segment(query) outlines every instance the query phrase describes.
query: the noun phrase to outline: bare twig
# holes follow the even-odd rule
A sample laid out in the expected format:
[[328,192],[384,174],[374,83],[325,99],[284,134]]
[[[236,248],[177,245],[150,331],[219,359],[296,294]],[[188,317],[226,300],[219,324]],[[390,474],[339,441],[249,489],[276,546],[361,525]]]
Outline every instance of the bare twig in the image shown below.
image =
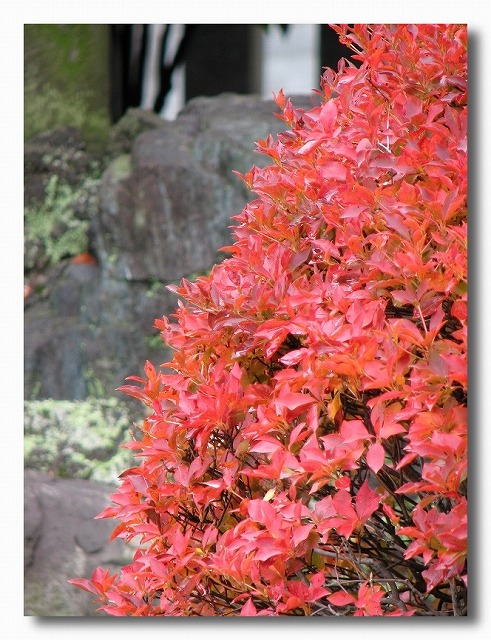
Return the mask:
[[[356,569],[359,570],[359,565],[365,565],[373,568],[379,574],[379,578],[371,578],[371,582],[383,583],[387,583],[390,590],[389,599],[393,605],[402,610],[407,610],[406,606],[399,597],[399,593],[395,585],[402,584],[411,591],[432,615],[438,616],[447,615],[443,612],[440,612],[434,609],[427,603],[425,595],[416,589],[408,579],[396,578],[392,578],[383,564],[377,559],[363,556],[358,559],[351,549],[347,549],[347,555],[323,550],[319,548],[315,548],[316,553],[327,557],[344,560],[354,564]],[[357,580],[343,580],[342,584],[354,583],[364,583],[368,578]],[[341,584],[341,579],[338,583]]]
[[460,606],[459,600],[458,589],[455,578],[451,578],[449,582],[452,600],[453,614],[455,616],[463,616],[462,610]]

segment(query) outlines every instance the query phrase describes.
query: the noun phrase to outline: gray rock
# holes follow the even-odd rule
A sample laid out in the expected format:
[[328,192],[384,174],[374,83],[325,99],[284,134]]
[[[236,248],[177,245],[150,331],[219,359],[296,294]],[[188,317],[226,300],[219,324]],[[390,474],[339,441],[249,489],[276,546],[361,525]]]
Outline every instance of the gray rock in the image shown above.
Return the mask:
[[132,548],[117,539],[110,543],[109,538],[116,522],[111,520],[94,520],[95,516],[109,503],[108,495],[115,490],[113,486],[77,479],[65,479],[55,478],[41,472],[30,470],[25,472],[25,575],[24,580],[25,616],[92,616],[99,615],[93,602],[94,596],[69,584],[67,580],[77,577],[90,577],[96,566],[102,566],[114,572],[132,560]]
[[111,158],[130,153],[133,142],[137,136],[145,131],[159,128],[165,125],[165,121],[156,114],[154,112],[138,108],[130,108],[110,130],[108,137],[106,153]]
[[227,183],[217,175],[205,171],[194,162],[190,161],[185,165],[136,166],[130,175],[125,177],[114,185],[112,173],[105,185],[98,238],[98,252],[110,277],[130,281],[149,281],[153,279],[169,282],[189,274],[208,270],[221,258],[218,249],[230,243],[230,211],[240,211],[240,204]]
[[176,307],[176,297],[159,283],[135,283],[104,277],[99,266],[65,263],[48,270],[42,295],[33,294],[27,301],[24,319],[24,387],[26,400],[47,398],[81,400],[88,397],[113,397],[117,388],[125,383],[125,378],[130,375],[141,375],[145,361],[150,360],[157,365],[169,359],[169,354],[153,327],[154,319]]
[[39,539],[42,527],[42,514],[35,490],[31,484],[26,483],[24,494],[24,563],[26,570],[30,567],[34,560],[34,555]]
[[[77,195],[74,212],[67,220],[60,210],[60,219],[70,231],[77,202],[87,202],[84,210],[90,220],[90,247],[98,263],[74,264],[66,260],[53,266],[44,265],[42,273],[36,275],[25,309],[25,399],[50,398],[80,400],[90,396],[109,397],[131,375],[141,375],[146,359],[157,366],[169,360],[171,352],[163,347],[153,326],[156,317],[173,315],[178,299],[164,287],[168,284],[209,271],[215,263],[225,258],[220,248],[232,243],[231,217],[239,213],[247,201],[255,198],[233,171],[246,172],[255,165],[264,166],[270,159],[255,152],[255,141],[285,129],[287,125],[273,114],[279,110],[273,102],[258,97],[224,94],[214,98],[197,98],[189,102],[174,122],[167,122],[141,110],[132,110],[114,127],[108,152],[111,159],[100,182],[92,182],[90,199]],[[65,253],[58,245],[37,242],[28,263],[40,269],[44,253],[42,247],[47,245],[55,256],[73,255],[71,246]],[[48,140],[53,150],[55,142],[73,141],[73,156],[82,151],[77,137],[66,132]],[[311,108],[310,97],[292,98],[295,107]]]
[[61,181],[74,187],[78,185],[83,177],[89,173],[97,158],[87,153],[79,128],[67,126],[51,130],[39,135],[25,145],[24,152],[24,185],[25,207],[44,198],[44,190],[50,176],[57,175]]
[[257,97],[224,94],[216,98],[199,98],[191,101],[174,122],[165,122],[159,129],[145,131],[134,140],[131,154],[118,157],[107,169],[103,181],[97,233],[97,252],[110,277],[134,281],[156,279],[168,282],[194,272],[206,271],[224,256],[218,250],[231,242],[231,216],[240,212],[250,195],[232,170],[247,171],[254,165],[265,165],[267,158],[254,153],[255,141],[273,131],[283,130],[286,126],[273,116],[274,103]]

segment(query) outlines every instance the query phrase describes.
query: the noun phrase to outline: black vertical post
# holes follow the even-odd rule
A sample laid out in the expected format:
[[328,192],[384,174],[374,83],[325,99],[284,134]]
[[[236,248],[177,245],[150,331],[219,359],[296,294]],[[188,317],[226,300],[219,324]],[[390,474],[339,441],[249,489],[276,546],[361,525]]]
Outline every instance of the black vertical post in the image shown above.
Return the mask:
[[110,72],[111,82],[110,103],[111,119],[114,124],[123,114],[125,110],[125,98],[124,93],[125,80],[127,73],[127,66],[126,62],[129,45],[129,32],[128,25],[114,24],[110,26]]
[[321,68],[329,67],[337,71],[338,67],[338,62],[342,57],[349,58],[353,52],[347,47],[339,42],[338,34],[328,25],[321,25],[320,30],[320,58]]
[[111,118],[114,123],[125,113],[128,107],[140,107],[142,96],[143,71],[148,43],[148,25],[115,24],[111,26],[110,37],[111,61],[110,59],[111,75]]
[[256,28],[252,25],[210,24],[194,25],[193,40],[187,52],[186,61],[186,101],[197,96],[213,96],[225,91],[243,94],[251,93],[257,90],[252,84],[252,75],[249,68],[250,61],[254,59],[251,49],[253,40],[250,36],[250,29]]

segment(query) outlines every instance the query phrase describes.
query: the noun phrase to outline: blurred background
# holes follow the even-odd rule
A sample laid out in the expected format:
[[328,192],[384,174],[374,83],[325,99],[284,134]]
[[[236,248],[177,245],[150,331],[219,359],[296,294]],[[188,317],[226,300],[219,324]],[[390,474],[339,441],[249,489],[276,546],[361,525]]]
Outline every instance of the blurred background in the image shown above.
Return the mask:
[[328,66],[337,68],[337,60],[348,52],[331,29],[325,25],[299,24],[284,25],[212,24],[121,24],[115,25],[25,24],[25,139],[48,128],[62,124],[82,123],[87,134],[100,138],[108,124],[116,122],[130,106],[153,110],[164,118],[173,119],[186,102],[197,96],[214,96],[226,91],[242,94],[258,94],[267,99],[281,87],[286,93],[297,94],[308,93],[318,85],[322,68]]

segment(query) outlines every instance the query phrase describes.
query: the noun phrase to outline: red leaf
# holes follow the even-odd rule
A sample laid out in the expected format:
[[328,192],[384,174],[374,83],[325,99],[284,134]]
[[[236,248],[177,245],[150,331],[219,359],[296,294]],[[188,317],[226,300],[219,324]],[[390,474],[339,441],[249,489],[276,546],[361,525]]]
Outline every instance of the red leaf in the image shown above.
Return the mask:
[[264,538],[257,541],[256,547],[257,551],[254,558],[258,561],[267,561],[276,556],[280,555],[284,553],[284,551],[273,538]]
[[325,132],[329,134],[332,133],[334,126],[336,122],[338,111],[336,103],[334,100],[328,100],[321,108],[319,118]]
[[418,453],[408,453],[401,459],[395,468],[397,470],[399,470],[405,466],[410,463],[416,458],[418,457]]
[[240,616],[256,616],[257,614],[257,610],[251,598],[249,598],[243,606],[240,613]]
[[299,527],[295,529],[294,533],[292,538],[294,546],[298,545],[305,540],[306,540],[314,526],[313,524],[307,524]]
[[68,583],[72,585],[80,588],[86,591],[94,594],[99,596],[99,592],[89,580],[82,578],[76,578],[68,580]]
[[248,512],[250,517],[255,521],[269,528],[277,516],[276,511],[272,504],[267,501],[260,499],[249,500],[248,507]]
[[321,139],[313,139],[304,144],[298,152],[299,155],[305,155],[318,147],[322,144],[323,140]]
[[350,420],[348,421],[343,421],[340,430],[344,443],[349,443],[359,441],[367,440],[371,438],[371,437],[362,421],[360,420]]
[[366,455],[366,460],[368,465],[372,471],[376,474],[380,470],[384,463],[385,455],[385,451],[383,447],[377,440],[369,448]]
[[346,176],[347,172],[346,166],[341,162],[337,161],[331,161],[319,167],[319,171],[324,179],[333,179],[342,181],[346,180]]
[[133,385],[124,385],[120,387],[119,386],[118,390],[139,400],[143,402],[149,406],[152,406],[153,402],[142,389]]
[[380,496],[368,486],[368,481],[365,480],[361,486],[356,496],[355,503],[356,512],[361,520],[366,521],[377,509],[380,503]]
[[355,597],[352,595],[344,591],[337,591],[337,592],[327,596],[330,603],[336,606],[345,606],[351,604],[355,602]]
[[291,411],[296,410],[300,408],[303,409],[306,407],[315,403],[315,399],[308,394],[287,391],[283,386],[275,402],[277,405],[285,407]]

